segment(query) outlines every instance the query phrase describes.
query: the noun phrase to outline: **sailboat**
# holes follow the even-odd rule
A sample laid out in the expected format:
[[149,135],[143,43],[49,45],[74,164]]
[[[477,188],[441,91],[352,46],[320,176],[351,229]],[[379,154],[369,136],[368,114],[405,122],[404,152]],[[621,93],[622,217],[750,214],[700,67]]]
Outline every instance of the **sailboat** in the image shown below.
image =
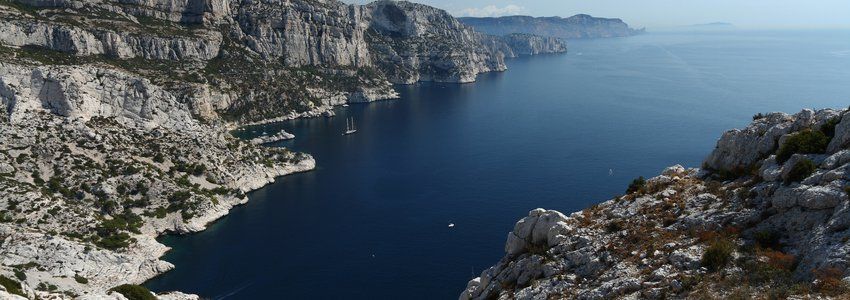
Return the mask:
[[348,120],[347,118],[347,124],[346,131],[342,134],[345,135],[349,135],[353,134],[357,132],[357,130],[355,126],[354,120],[353,118],[349,118]]

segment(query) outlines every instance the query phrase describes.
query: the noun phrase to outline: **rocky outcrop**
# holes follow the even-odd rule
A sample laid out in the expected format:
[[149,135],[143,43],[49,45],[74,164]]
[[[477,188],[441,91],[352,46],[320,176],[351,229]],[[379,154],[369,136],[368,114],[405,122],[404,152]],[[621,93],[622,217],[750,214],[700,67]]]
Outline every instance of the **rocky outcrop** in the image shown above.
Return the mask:
[[272,143],[280,141],[294,139],[296,136],[283,130],[279,132],[271,135],[266,135],[255,138],[250,140],[251,143],[255,145],[260,145]]
[[477,34],[470,28],[462,24],[446,12],[432,7],[408,2],[380,1],[369,4],[365,7],[369,13],[371,19],[367,38],[376,63],[387,75],[391,82],[408,84],[421,81],[456,82],[473,82],[478,74],[486,72],[506,70],[504,59],[505,54],[488,47],[482,43],[484,36]]
[[56,66],[30,67],[0,62],[0,100],[6,105],[8,117],[13,124],[23,124],[32,112],[45,109],[54,114],[72,119],[88,121],[95,117],[114,118],[124,126],[138,126],[150,129],[157,128],[164,128],[172,130],[197,130],[201,127],[192,117],[186,105],[178,102],[172,94],[144,79],[119,71],[91,66],[67,67]]
[[567,51],[566,44],[562,39],[551,37],[545,37],[527,34],[515,33],[496,38],[492,41],[493,47],[497,48],[501,47],[500,52],[504,53],[508,57],[514,57],[526,55],[532,55],[558,53],[563,53]]
[[[508,235],[504,259],[469,282],[459,299],[600,299],[623,298],[637,299],[754,297],[779,293],[785,297],[846,297],[847,289],[842,286],[850,279],[850,196],[850,151],[842,139],[848,133],[849,111],[824,109],[819,111],[806,110],[793,115],[777,113],[758,116],[749,127],[725,133],[705,163],[718,170],[754,165],[759,167],[740,174],[675,166],[650,179],[633,183],[628,194],[566,216],[556,211],[537,209],[518,222]],[[829,136],[829,147],[822,141],[813,138],[818,147],[803,147],[782,163],[777,163],[777,147],[787,146],[792,136],[804,133]]]
[[503,17],[487,18],[465,17],[458,20],[472,27],[477,31],[499,36],[517,33],[533,34],[535,35],[568,39],[623,37],[635,35],[644,31],[632,29],[620,19],[598,18],[583,14],[579,14],[568,18],[552,17],[510,16]]

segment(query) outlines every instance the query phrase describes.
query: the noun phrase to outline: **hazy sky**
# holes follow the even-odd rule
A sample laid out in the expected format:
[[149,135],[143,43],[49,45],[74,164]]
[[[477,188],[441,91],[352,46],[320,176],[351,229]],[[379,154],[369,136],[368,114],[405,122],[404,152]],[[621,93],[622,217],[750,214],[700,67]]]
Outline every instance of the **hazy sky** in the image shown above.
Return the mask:
[[[621,18],[634,27],[670,27],[715,22],[728,22],[744,28],[828,28],[833,27],[850,28],[850,0],[616,0],[414,0],[414,1],[442,8],[457,16],[494,16],[519,14],[537,16],[568,16],[580,13],[586,13],[596,16]],[[364,0],[344,0],[351,3],[364,3],[370,1]]]

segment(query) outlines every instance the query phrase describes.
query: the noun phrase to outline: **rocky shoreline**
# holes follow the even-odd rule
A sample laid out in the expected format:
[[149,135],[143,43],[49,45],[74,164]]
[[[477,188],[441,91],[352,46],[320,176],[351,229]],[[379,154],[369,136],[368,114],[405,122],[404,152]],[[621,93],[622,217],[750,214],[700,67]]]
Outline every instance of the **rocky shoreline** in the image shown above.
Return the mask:
[[[259,139],[256,144],[234,138],[227,130],[243,126],[307,117],[333,116],[333,106],[398,98],[394,85],[425,81],[471,83],[482,72],[505,71],[505,57],[567,51],[563,40],[521,34],[507,38],[479,34],[442,10],[410,2],[380,1],[365,5],[350,5],[331,0],[257,1],[210,0],[199,6],[195,2],[159,0],[132,3],[117,0],[85,1],[2,0],[0,8],[0,137],[0,181],[0,298],[19,297],[53,299],[123,299],[120,293],[109,291],[119,286],[139,284],[175,267],[159,258],[169,249],[155,240],[161,233],[196,233],[248,200],[244,193],[261,188],[284,175],[312,170],[316,163],[310,155],[256,145],[291,137],[284,134]],[[162,299],[194,299],[198,297],[177,292],[158,296]]]
[[[1,107],[9,112],[0,123],[0,134],[10,138],[0,141],[0,202],[5,206],[0,221],[0,275],[16,282],[14,290],[30,298],[106,298],[106,291],[120,284],[138,284],[173,268],[171,264],[158,259],[169,249],[155,240],[162,233],[188,233],[202,231],[212,222],[227,214],[232,207],[247,202],[246,193],[263,187],[284,175],[312,170],[316,164],[312,157],[282,149],[256,147],[233,137],[222,126],[203,124],[190,117],[186,106],[175,101],[172,94],[156,91],[156,86],[144,86],[150,92],[130,97],[100,97],[93,100],[82,95],[95,91],[107,93],[108,89],[80,85],[74,78],[49,81],[58,84],[50,110],[40,109],[40,99],[32,91],[45,91],[36,76],[17,77],[16,72],[27,69],[0,63],[6,73],[0,77],[7,86],[15,88],[14,98]],[[127,82],[145,85],[131,75],[99,70],[100,83],[105,87],[127,86]],[[171,299],[193,296],[172,292]],[[124,104],[115,104],[109,99],[120,99]],[[9,293],[9,286],[1,289]]]
[[649,179],[637,178],[621,196],[569,215],[550,210],[537,209],[518,222],[508,235],[503,259],[470,282],[458,299],[692,299],[745,299],[767,297],[802,299],[845,299],[850,292],[850,174],[850,113],[846,110],[825,109],[817,111],[808,110],[792,115],[782,113],[758,114],[750,126],[725,132],[713,152],[707,157],[701,169],[676,166],[665,169],[660,175]]

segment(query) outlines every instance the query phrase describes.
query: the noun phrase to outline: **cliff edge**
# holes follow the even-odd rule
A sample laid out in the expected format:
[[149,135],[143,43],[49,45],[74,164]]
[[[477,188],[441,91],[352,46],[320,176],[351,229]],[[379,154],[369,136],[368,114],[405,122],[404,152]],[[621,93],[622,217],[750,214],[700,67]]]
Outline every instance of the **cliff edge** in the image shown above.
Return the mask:
[[537,209],[518,222],[508,235],[505,247],[506,255],[500,262],[469,282],[459,299],[604,299],[619,298],[642,299],[697,298],[722,299],[766,296],[783,297],[846,298],[850,271],[850,133],[850,113],[846,110],[805,110],[793,115],[781,113],[759,114],[748,127],[725,132],[713,152],[706,159],[702,169],[689,169],[679,166],[668,167],[658,176],[646,180],[639,178],[630,185],[624,195],[569,215],[550,210]]

